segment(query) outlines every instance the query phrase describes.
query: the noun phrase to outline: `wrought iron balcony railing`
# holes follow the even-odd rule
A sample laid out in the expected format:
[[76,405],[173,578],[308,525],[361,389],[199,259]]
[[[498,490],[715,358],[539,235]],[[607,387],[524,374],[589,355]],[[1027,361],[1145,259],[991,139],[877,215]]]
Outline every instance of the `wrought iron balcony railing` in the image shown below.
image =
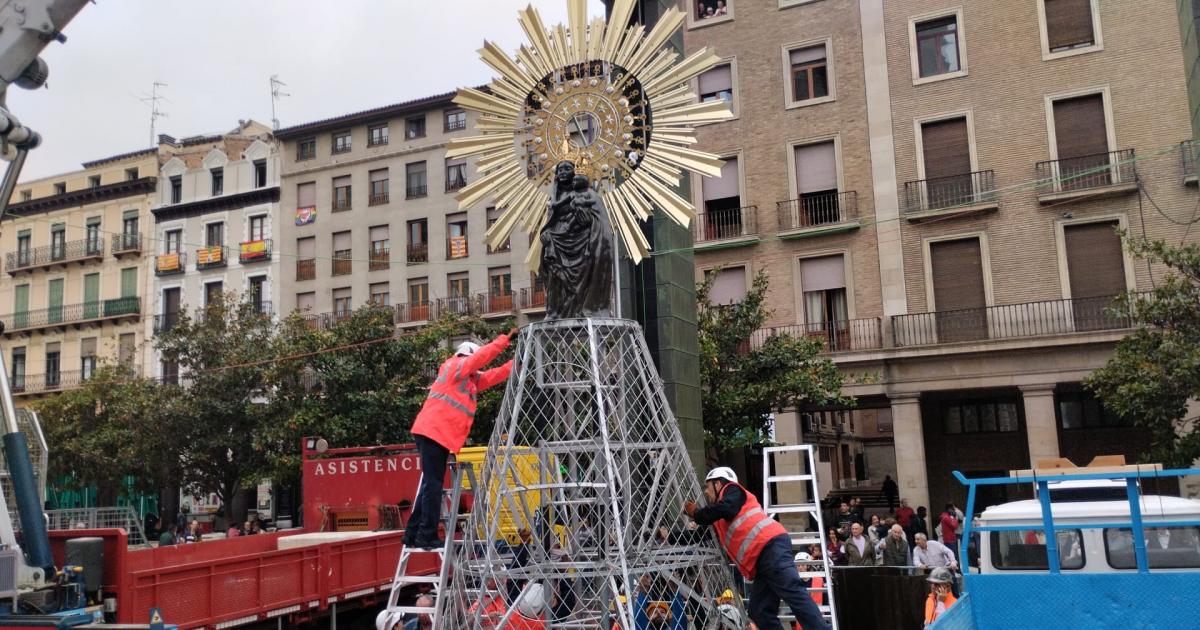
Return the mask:
[[779,231],[791,231],[850,222],[857,220],[859,214],[857,195],[856,191],[835,192],[837,191],[800,196],[801,198],[777,202],[778,226]]
[[350,250],[335,251],[333,256],[331,274],[336,276],[339,275],[347,275],[352,273],[352,254]]
[[7,253],[6,258],[6,270],[12,274],[37,268],[93,259],[102,259],[104,254],[104,242],[99,238],[91,238],[72,241],[63,241],[40,247],[25,249]]
[[411,199],[427,196],[427,185],[421,184],[423,185],[415,185],[406,187],[406,198]]
[[370,195],[368,205],[373,206],[387,204],[389,201],[389,192],[383,192]]
[[407,263],[424,263],[428,262],[428,244],[410,244],[408,245],[407,256]]
[[221,245],[198,248],[196,251],[196,269],[199,270],[222,267],[226,267],[228,255],[226,247]]
[[374,247],[371,252],[368,265],[368,270],[381,270],[388,269],[390,265],[390,247]]
[[140,297],[133,296],[65,305],[53,306],[46,308],[14,312],[2,317],[5,335],[73,324],[119,318],[140,316]]
[[957,175],[905,182],[905,211],[911,213],[997,203],[998,198],[994,182],[994,170],[985,170]]
[[316,276],[316,263],[315,259],[310,258],[308,259],[297,259],[295,263],[296,267],[295,270],[296,280],[300,281],[305,280],[313,280]]
[[693,239],[696,244],[742,238],[758,235],[757,220],[757,206],[753,205],[735,208],[711,210],[698,213],[691,225]]
[[185,252],[172,253],[162,254],[155,257],[155,273],[160,276],[184,273],[187,261],[187,256]]
[[33,375],[25,374],[14,374],[11,379],[12,391],[14,395],[29,395],[55,392],[80,387],[85,380],[82,371],[78,370],[64,371],[59,371]]
[[978,308],[899,315],[892,317],[895,346],[917,346],[969,341],[1008,339],[1083,332],[1128,329],[1136,323],[1128,313],[1117,312],[1113,310],[1115,296],[1040,301]]
[[476,298],[479,305],[479,312],[483,314],[491,314],[511,312],[516,304],[516,295],[511,291],[499,293],[481,293]]
[[113,235],[111,241],[111,251],[114,256],[121,256],[127,254],[137,254],[141,252],[142,248],[142,235],[138,233],[123,233]]
[[427,321],[431,318],[432,312],[432,304],[428,301],[422,302],[397,304],[393,306],[394,316],[394,321],[398,324]]
[[520,309],[544,308],[546,305],[546,295],[544,285],[539,282],[532,287],[522,288],[520,291]]
[[1136,183],[1135,153],[1133,149],[1125,149],[1090,155],[1038,162],[1036,166],[1038,195],[1051,195],[1079,191],[1084,191],[1124,184],[1132,184]]
[[273,243],[273,239],[259,239],[240,243],[239,258],[239,262],[243,264],[269,261],[272,255]]
[[755,331],[750,337],[750,346],[759,348],[770,337],[781,334],[787,334],[798,338],[805,337],[818,340],[823,343],[826,352],[837,352],[879,349],[883,348],[883,339],[881,319],[876,317],[839,321],[823,322],[766,328]]

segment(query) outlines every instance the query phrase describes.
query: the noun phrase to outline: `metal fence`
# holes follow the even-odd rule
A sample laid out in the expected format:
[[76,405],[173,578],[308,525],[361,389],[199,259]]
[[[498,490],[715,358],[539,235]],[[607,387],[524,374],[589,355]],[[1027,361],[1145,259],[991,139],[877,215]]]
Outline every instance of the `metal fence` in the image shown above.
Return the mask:
[[968,309],[899,315],[892,318],[896,346],[915,346],[954,342],[1017,338],[1066,333],[1124,329],[1132,326],[1134,321],[1129,313],[1113,310],[1116,296],[1042,301]]
[[90,529],[105,528],[122,528],[128,533],[128,545],[143,545],[148,543],[141,518],[132,506],[117,507],[80,508],[51,510],[46,511],[50,530]]
[[874,349],[883,348],[881,318],[862,318],[851,320],[792,325],[760,329],[751,334],[750,347],[759,348],[771,337],[782,334],[819,340],[823,343],[826,352]]
[[917,212],[975,205],[996,202],[998,198],[994,183],[994,170],[986,170],[951,176],[905,182],[905,208],[907,212]]
[[794,230],[853,221],[858,218],[858,200],[856,191],[848,191],[842,192],[833,191],[806,195],[796,199],[777,202],[778,226],[780,231]]
[[58,325],[126,316],[140,315],[140,297],[132,296],[74,304],[54,306],[46,308],[11,313],[2,317],[6,334],[18,331],[35,329]]
[[697,213],[696,219],[691,223],[692,235],[695,243],[703,243],[756,235],[758,231],[757,226],[757,206],[745,206],[734,208],[710,210],[706,212]]
[[1083,190],[1121,184],[1131,184],[1136,181],[1135,154],[1133,148],[1103,153],[1038,162],[1035,166],[1038,180],[1037,188],[1038,194],[1050,194]]
[[10,273],[18,270],[91,258],[99,258],[104,256],[104,242],[98,238],[53,243],[50,245],[10,252],[6,256],[6,268]]

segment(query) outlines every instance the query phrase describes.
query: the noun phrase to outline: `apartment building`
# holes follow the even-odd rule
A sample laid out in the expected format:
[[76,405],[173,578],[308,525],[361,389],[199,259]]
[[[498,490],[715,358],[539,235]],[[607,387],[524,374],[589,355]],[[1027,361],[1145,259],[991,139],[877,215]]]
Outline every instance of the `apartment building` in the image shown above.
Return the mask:
[[[254,121],[240,121],[236,128],[226,133],[178,139],[160,135],[160,153],[163,157],[153,211],[153,267],[152,298],[147,311],[153,313],[153,334],[163,333],[179,321],[181,311],[202,308],[218,296],[235,294],[261,312],[270,314],[278,300],[279,257],[274,255],[274,245],[279,239],[279,153],[270,128]],[[170,381],[178,377],[178,367],[155,360],[153,375]]]
[[445,144],[455,136],[469,134],[473,115],[452,104],[453,92],[284,128],[276,132],[282,155],[281,231],[281,313],[299,309],[321,326],[329,326],[368,302],[393,308],[397,325],[416,325],[447,311],[501,317],[519,311],[535,314],[544,311],[544,293],[523,264],[529,243],[525,236],[492,250],[483,239],[487,228],[498,216],[498,210],[482,204],[461,211],[453,195],[477,176],[473,162],[445,158]]
[[[764,269],[771,278],[772,326],[819,339],[846,374],[859,406],[852,410],[804,409],[777,417],[778,440],[826,443],[830,411],[840,421],[832,448],[821,448],[826,487],[876,483],[890,473],[915,507],[966,498],[950,472],[990,476],[1061,455],[1081,464],[1100,454],[1140,455],[1148,442],[1127,418],[1114,417],[1079,384],[1106,361],[1132,322],[1108,309],[1114,295],[1150,290],[1164,272],[1124,253],[1116,229],[1151,238],[1196,240],[1185,226],[1198,202],[1184,61],[1174,33],[1180,18],[1171,3],[1029,0],[962,4],[917,0],[686,0],[685,52],[711,45],[728,63],[696,80],[701,99],[729,99],[738,117],[700,129],[698,147],[731,158],[722,177],[697,183],[692,192],[702,213],[693,228],[698,278],[721,266],[714,291],[720,301],[739,300],[752,274]],[[980,499],[985,505],[1010,498],[998,489]],[[881,438],[891,435],[892,454],[880,449]]]
[[92,375],[101,361],[121,362],[139,371],[145,344],[143,309],[149,284],[144,253],[148,252],[143,236],[151,219],[149,212],[155,191],[158,166],[157,151],[153,148],[83,163],[84,169],[18,184],[0,229],[0,248],[4,253],[3,279],[0,283],[4,330],[0,345],[10,374],[14,397],[32,397],[76,387]]

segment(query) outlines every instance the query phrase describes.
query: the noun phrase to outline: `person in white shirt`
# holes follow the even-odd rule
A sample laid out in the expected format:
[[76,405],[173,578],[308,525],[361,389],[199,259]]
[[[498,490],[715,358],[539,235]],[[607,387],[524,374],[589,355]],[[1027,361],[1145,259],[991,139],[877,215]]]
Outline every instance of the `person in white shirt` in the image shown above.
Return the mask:
[[931,568],[944,567],[957,570],[958,565],[954,555],[944,544],[934,540],[928,540],[924,534],[919,533],[915,535],[916,544],[912,556],[913,564],[919,568]]

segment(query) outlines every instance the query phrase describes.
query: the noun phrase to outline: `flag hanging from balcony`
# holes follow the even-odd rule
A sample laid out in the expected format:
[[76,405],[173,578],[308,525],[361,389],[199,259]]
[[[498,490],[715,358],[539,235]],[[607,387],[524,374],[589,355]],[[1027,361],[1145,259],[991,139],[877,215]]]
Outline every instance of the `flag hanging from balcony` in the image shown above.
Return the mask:
[[244,261],[257,260],[267,257],[269,253],[266,240],[256,240],[241,243],[240,259]]
[[457,258],[466,257],[468,254],[466,237],[460,237],[452,237],[449,239],[450,249],[450,258]]
[[297,208],[295,215],[295,225],[300,226],[307,225],[315,222],[316,218],[316,206],[307,206],[303,207]]
[[180,269],[181,263],[180,255],[177,253],[171,253],[169,254],[159,255],[156,260],[157,270],[159,272],[175,271]]
[[220,263],[223,259],[223,247],[219,246],[213,246],[209,247],[201,248],[197,251],[198,258],[197,263],[201,265]]

